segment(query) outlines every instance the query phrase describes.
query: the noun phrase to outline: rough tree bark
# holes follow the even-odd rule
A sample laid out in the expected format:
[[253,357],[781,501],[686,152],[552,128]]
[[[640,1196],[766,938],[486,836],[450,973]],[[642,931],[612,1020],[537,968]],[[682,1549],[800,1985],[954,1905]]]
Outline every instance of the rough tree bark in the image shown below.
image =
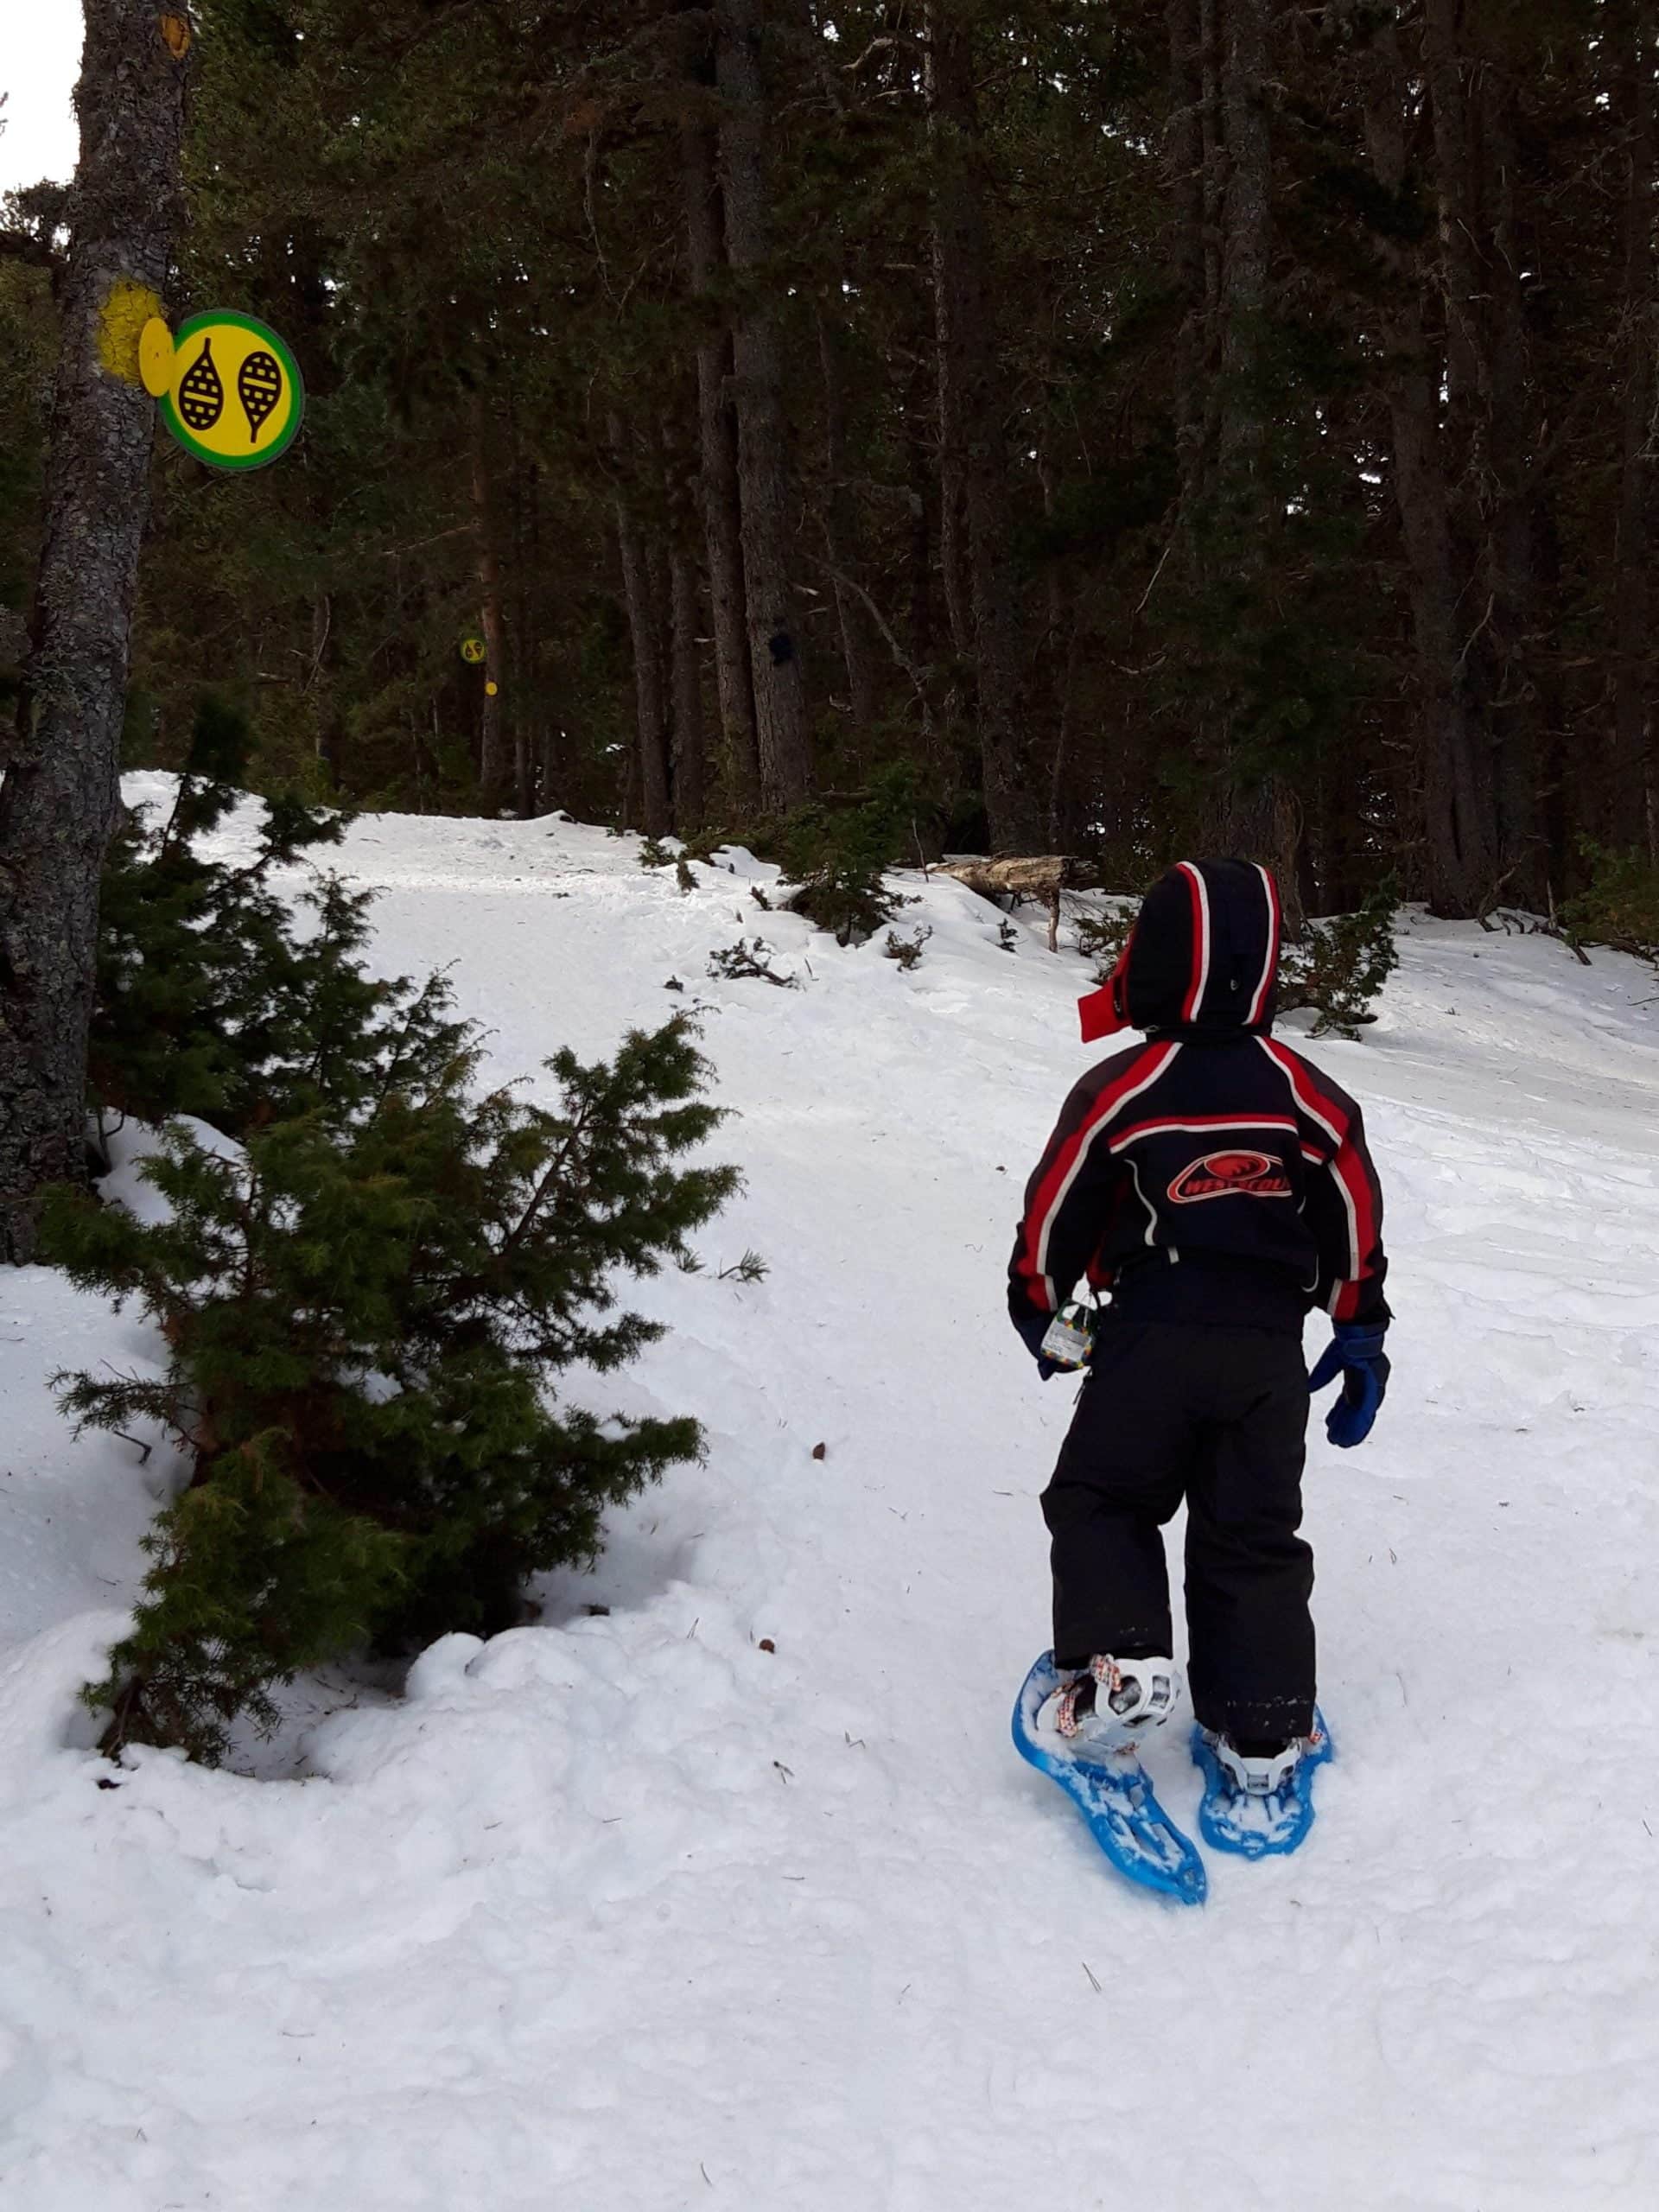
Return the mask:
[[767,812],[781,812],[804,800],[811,785],[804,674],[790,570],[790,473],[783,402],[781,356],[771,268],[771,202],[767,156],[769,102],[761,60],[763,34],[760,0],[716,0],[716,77],[721,98],[719,143],[727,251],[737,295],[733,323],[733,359],[747,634],[758,742],[761,804]]
[[531,819],[535,810],[537,747],[534,735],[532,699],[539,695],[539,686],[532,683],[532,658],[530,642],[535,632],[531,609],[529,582],[535,571],[526,518],[534,511],[534,467],[524,448],[518,414],[510,397],[508,410],[512,462],[509,537],[513,582],[512,620],[508,627],[509,682],[506,688],[513,767],[514,810],[520,820]]
[[662,441],[668,485],[669,520],[668,569],[669,614],[670,812],[674,830],[683,837],[702,827],[708,814],[706,746],[700,631],[702,598],[696,556],[696,465],[685,450],[680,426],[687,418],[683,404],[673,409],[663,423]]
[[505,632],[499,563],[489,465],[487,411],[482,392],[474,392],[472,405],[471,488],[477,575],[480,582],[481,625],[486,649],[480,777],[481,811],[486,816],[498,816],[505,802],[514,768],[499,688],[505,680]]
[[1529,257],[1520,234],[1516,200],[1518,85],[1513,66],[1488,59],[1479,73],[1480,113],[1477,125],[1484,220],[1487,429],[1491,482],[1483,550],[1492,620],[1486,633],[1494,674],[1490,708],[1503,896],[1520,904],[1543,906],[1549,871],[1540,826],[1540,785],[1547,779],[1554,724],[1548,700],[1550,657],[1545,646],[1547,574],[1554,537],[1538,457],[1543,441],[1522,281]]
[[1166,184],[1170,215],[1168,268],[1180,322],[1175,353],[1177,444],[1184,510],[1190,512],[1197,497],[1204,467],[1205,198],[1204,84],[1198,0],[1167,0],[1166,18],[1169,63],[1169,117],[1164,149]]
[[1631,0],[1621,74],[1627,140],[1624,211],[1623,455],[1618,518],[1615,690],[1615,766],[1604,830],[1617,840],[1644,843],[1650,856],[1659,858],[1659,762],[1656,762],[1649,690],[1652,645],[1649,514],[1652,494],[1656,343],[1655,192],[1659,158],[1656,140],[1654,74],[1656,10],[1652,0]]
[[1027,849],[1046,832],[1046,791],[1025,756],[1026,717],[1008,466],[990,288],[992,257],[985,203],[984,154],[973,76],[970,33],[957,9],[930,0],[926,10],[925,88],[932,186],[932,241],[942,454],[942,526],[948,547],[952,480],[960,484],[970,576],[982,790],[991,839],[1000,848]]
[[708,810],[702,682],[697,633],[700,601],[696,564],[683,543],[677,539],[670,551],[671,620],[671,812],[674,829],[683,836],[690,836],[704,825]]
[[747,623],[736,416],[731,397],[732,343],[728,323],[713,302],[721,257],[723,219],[718,177],[716,134],[704,104],[711,100],[715,71],[712,55],[697,54],[690,67],[694,105],[681,118],[681,153],[687,230],[687,264],[692,297],[702,306],[703,322],[696,349],[700,451],[699,496],[706,553],[725,779],[730,801],[741,816],[752,810],[760,798],[760,762]]
[[60,351],[52,401],[46,485],[46,518],[16,738],[0,783],[0,1260],[27,1262],[35,1248],[37,1195],[47,1183],[85,1176],[85,1071],[95,976],[99,878],[118,808],[119,752],[155,411],[138,377],[138,336],[145,319],[160,310],[171,241],[181,219],[181,157],[190,30],[184,15],[147,0],[86,0],[86,43],[77,96],[81,157],[69,206],[70,251],[60,291]]
[[[1423,271],[1414,256],[1395,239],[1382,237],[1376,247],[1388,278],[1388,308],[1381,320],[1392,438],[1394,486],[1410,570],[1410,598],[1421,697],[1421,783],[1428,895],[1437,912],[1471,913],[1496,872],[1495,820],[1479,776],[1483,753],[1478,716],[1457,632],[1459,591],[1446,442],[1440,426],[1440,390],[1446,361],[1425,328]],[[1377,180],[1391,194],[1403,190],[1410,170],[1408,63],[1392,25],[1377,37],[1363,92],[1368,149]]]
[[[1226,556],[1235,577],[1260,594],[1268,589],[1267,551],[1276,518],[1268,478],[1269,426],[1264,372],[1273,246],[1271,125],[1268,101],[1273,50],[1274,0],[1224,0],[1218,65],[1221,125],[1226,156],[1219,306],[1220,411],[1215,448],[1216,496],[1221,506]],[[1220,849],[1268,863],[1276,873],[1287,932],[1300,933],[1304,915],[1299,868],[1301,817],[1294,795],[1276,776],[1243,756],[1236,727],[1220,728],[1213,839]]]
[[823,524],[825,546],[841,636],[851,715],[855,732],[865,732],[876,720],[880,705],[871,622],[867,609],[850,582],[857,567],[855,515],[847,478],[845,404],[837,332],[822,307],[817,318],[820,360],[823,382],[826,480]]
[[343,735],[334,682],[333,596],[327,590],[318,590],[312,600],[311,658],[306,678],[316,762],[331,791],[339,791],[342,782]]
[[662,644],[649,556],[628,499],[626,474],[627,443],[620,419],[612,416],[607,429],[618,476],[615,507],[620,568],[630,633],[636,698],[637,760],[642,828],[648,837],[661,838],[672,828],[670,795],[668,718]]
[[1446,495],[1452,626],[1442,648],[1446,662],[1434,677],[1437,690],[1454,705],[1428,758],[1425,785],[1430,899],[1436,912],[1448,917],[1473,915],[1496,893],[1503,871],[1497,767],[1489,708],[1493,689],[1489,628],[1496,609],[1493,579],[1482,551],[1494,493],[1488,400],[1490,372],[1481,314],[1488,296],[1479,240],[1483,226],[1474,174],[1472,61],[1464,49],[1461,0],[1424,0],[1421,54],[1432,125],[1433,180],[1438,224],[1438,284],[1446,334],[1433,395]]

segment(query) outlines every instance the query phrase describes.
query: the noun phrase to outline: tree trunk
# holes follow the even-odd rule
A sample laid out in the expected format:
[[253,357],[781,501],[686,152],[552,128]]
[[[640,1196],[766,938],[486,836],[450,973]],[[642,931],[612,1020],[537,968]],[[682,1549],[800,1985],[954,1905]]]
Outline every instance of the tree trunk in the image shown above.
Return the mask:
[[[1386,276],[1387,307],[1380,323],[1392,436],[1394,488],[1409,566],[1411,608],[1421,701],[1421,783],[1427,892],[1437,913],[1471,914],[1497,872],[1496,816],[1479,774],[1485,755],[1478,715],[1458,639],[1458,557],[1453,532],[1446,438],[1440,423],[1440,393],[1446,362],[1425,330],[1423,271],[1403,247],[1382,235],[1376,246]],[[1407,119],[1410,72],[1396,32],[1391,25],[1376,40],[1364,87],[1364,119],[1370,157],[1379,182],[1391,194],[1403,190],[1411,168]],[[1466,339],[1456,340],[1466,365]],[[1452,96],[1442,84],[1443,105]]]
[[1171,213],[1167,262],[1179,323],[1174,359],[1176,435],[1184,510],[1191,512],[1203,474],[1205,278],[1205,154],[1201,24],[1197,0],[1166,0],[1166,25],[1169,55],[1169,118],[1165,143],[1166,188]]
[[1217,370],[1222,317],[1224,209],[1229,163],[1223,130],[1220,61],[1221,35],[1218,12],[1225,0],[1198,0],[1199,35],[1198,73],[1204,303],[1200,359],[1203,381],[1203,400],[1197,445],[1197,462],[1189,486],[1194,499],[1204,499],[1209,490],[1219,427],[1223,386]]
[[[1495,891],[1501,874],[1498,804],[1491,736],[1485,709],[1491,693],[1484,629],[1494,602],[1478,585],[1484,527],[1479,505],[1489,484],[1490,445],[1483,414],[1484,347],[1478,314],[1485,284],[1476,240],[1479,220],[1471,175],[1469,86],[1459,41],[1459,0],[1426,0],[1422,42],[1423,73],[1430,100],[1439,237],[1439,284],[1446,325],[1445,358],[1415,404],[1439,450],[1438,474],[1445,502],[1445,582],[1434,588],[1446,611],[1432,610],[1429,642],[1440,664],[1429,672],[1429,698],[1438,708],[1425,778],[1430,901],[1437,914],[1472,916]],[[1425,524],[1431,564],[1441,558],[1432,516]],[[1419,490],[1432,500],[1438,487],[1426,479]]]
[[665,418],[662,441],[668,479],[670,535],[667,553],[669,621],[670,799],[673,828],[683,838],[704,826],[708,812],[706,746],[700,635],[701,595],[696,552],[696,472],[683,445],[684,409],[679,407]]
[[[1075,564],[1050,556],[1046,563],[1046,618],[1040,658],[1048,673],[1047,707],[1052,734],[1046,825],[1049,844],[1058,849],[1070,843],[1076,813],[1071,754],[1073,704],[1082,620]],[[1046,450],[1039,460],[1045,518],[1052,528],[1057,519],[1056,469],[1052,456]]]
[[16,741],[0,785],[0,1260],[26,1262],[35,1249],[37,1196],[45,1184],[85,1177],[85,1068],[96,971],[99,878],[118,812],[120,746],[155,410],[138,376],[138,334],[148,315],[159,314],[172,237],[181,218],[181,155],[188,30],[182,14],[158,14],[154,0],[86,0],[85,46],[77,97],[82,153],[67,211],[72,245],[60,296],[60,349],[52,402],[45,489],[45,524]]
[[759,0],[717,0],[716,78],[722,99],[719,135],[727,249],[737,294],[733,345],[747,625],[758,742],[761,803],[766,812],[779,813],[805,799],[811,783],[804,675],[790,575],[790,481],[773,274],[770,267],[771,195],[767,168],[768,99],[761,66],[762,10]]
[[511,554],[514,582],[512,623],[509,629],[510,680],[506,687],[506,718],[512,732],[515,811],[521,821],[534,815],[537,750],[534,741],[532,701],[537,698],[538,688],[534,682],[531,642],[536,632],[531,613],[531,583],[537,570],[533,539],[536,472],[524,453],[517,412],[509,398],[512,463]]
[[[1224,396],[1218,459],[1228,480],[1228,497],[1239,502],[1253,521],[1264,503],[1261,476],[1266,438],[1262,367],[1268,307],[1271,231],[1271,137],[1266,92],[1269,73],[1271,0],[1225,0],[1225,30],[1221,61],[1222,114],[1227,153],[1227,178],[1223,205],[1224,238],[1221,357]],[[1251,531],[1252,558],[1259,570],[1264,550],[1258,534]]]
[[[1219,416],[1214,448],[1220,558],[1248,594],[1258,620],[1266,619],[1272,583],[1268,558],[1279,521],[1269,480],[1268,400],[1265,386],[1272,249],[1272,145],[1267,91],[1271,75],[1273,0],[1224,0],[1218,68],[1220,121],[1225,151],[1219,315]],[[1300,857],[1301,813],[1293,793],[1276,775],[1250,760],[1250,737],[1227,712],[1217,733],[1214,840],[1221,850],[1264,862],[1276,873],[1287,933],[1300,934],[1303,918]]]
[[1012,556],[1012,505],[1003,421],[1006,402],[999,372],[991,296],[991,248],[985,205],[984,155],[974,85],[969,35],[944,0],[928,0],[925,79],[933,200],[932,241],[942,452],[942,527],[948,549],[952,479],[961,485],[971,584],[982,782],[991,839],[999,848],[1027,849],[1045,834],[1046,795],[1026,754],[1027,723],[1016,581]]
[[708,810],[701,666],[698,642],[699,597],[696,564],[685,545],[677,540],[670,554],[671,613],[671,786],[673,825],[681,836],[690,836],[704,826]]
[[654,839],[668,836],[672,827],[670,793],[667,710],[658,603],[651,581],[651,560],[629,503],[626,485],[626,442],[620,420],[613,416],[607,428],[619,477],[615,506],[620,565],[632,653],[636,707],[638,790],[645,835]]
[[1527,261],[1516,207],[1517,85],[1511,67],[1487,60],[1481,68],[1478,141],[1489,251],[1483,256],[1487,328],[1487,421],[1492,483],[1484,546],[1489,598],[1495,614],[1489,633],[1495,679],[1491,710],[1502,881],[1508,899],[1541,908],[1550,873],[1546,846],[1540,834],[1540,791],[1552,742],[1542,607],[1551,526],[1535,460],[1542,441],[1521,278]]
[[339,791],[342,780],[342,734],[333,676],[333,594],[320,589],[312,600],[311,658],[308,678],[315,758],[322,777],[331,791]]
[[486,650],[480,772],[480,809],[486,817],[499,816],[505,802],[513,771],[500,693],[505,677],[505,633],[499,556],[489,471],[487,414],[482,393],[474,392],[472,407],[471,492],[482,629]]
[[1649,693],[1652,647],[1649,513],[1654,475],[1651,451],[1655,407],[1654,348],[1656,338],[1654,242],[1656,156],[1653,0],[1632,0],[1622,77],[1627,138],[1624,219],[1622,468],[1619,490],[1616,559],[1615,769],[1602,831],[1618,841],[1645,845],[1650,857],[1659,858],[1659,803]]
[[[709,304],[696,350],[700,444],[699,496],[707,558],[725,781],[729,802],[741,816],[752,811],[760,798],[760,763],[747,623],[736,417],[728,383],[731,371],[731,337],[726,321]],[[722,226],[715,131],[702,112],[687,112],[681,125],[682,165],[686,208],[689,276],[693,299],[709,302],[721,261]],[[700,93],[713,81],[713,63],[698,63],[692,76]]]
[[849,486],[846,481],[845,408],[837,334],[822,307],[817,316],[820,360],[823,380],[826,480],[823,523],[825,545],[841,635],[855,735],[868,730],[880,715],[880,696],[869,615],[851,582],[856,569],[855,519]]
[[910,528],[907,548],[908,596],[907,623],[912,664],[931,671],[934,657],[934,615],[931,579],[938,480],[933,464],[931,423],[927,406],[930,388],[924,363],[918,361],[906,396],[905,426]]

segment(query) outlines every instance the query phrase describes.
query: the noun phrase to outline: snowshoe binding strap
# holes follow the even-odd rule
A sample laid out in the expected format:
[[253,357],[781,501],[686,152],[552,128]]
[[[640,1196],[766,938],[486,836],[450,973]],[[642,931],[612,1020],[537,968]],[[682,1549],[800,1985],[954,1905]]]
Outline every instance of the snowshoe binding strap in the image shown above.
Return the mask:
[[1074,1739],[1093,1721],[1092,1733],[1156,1727],[1169,1719],[1179,1698],[1180,1676],[1172,1659],[1159,1657],[1118,1660],[1107,1654],[1096,1656],[1060,1691],[1055,1719],[1059,1734]]

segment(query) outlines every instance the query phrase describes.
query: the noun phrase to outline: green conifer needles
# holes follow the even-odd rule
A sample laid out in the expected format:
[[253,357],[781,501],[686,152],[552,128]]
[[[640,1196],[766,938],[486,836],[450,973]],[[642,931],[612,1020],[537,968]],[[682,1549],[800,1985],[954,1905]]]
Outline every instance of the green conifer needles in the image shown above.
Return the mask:
[[297,1114],[317,1112],[334,1128],[346,1128],[398,1088],[430,1084],[448,1064],[469,1054],[467,1027],[454,1019],[445,979],[435,976],[422,987],[371,976],[359,957],[368,940],[372,896],[324,874],[296,901],[274,880],[341,838],[343,820],[288,798],[268,800],[252,854],[238,862],[207,857],[201,846],[241,801],[235,780],[246,768],[248,728],[236,711],[210,698],[198,710],[188,764],[168,819],[137,814],[124,820],[106,865],[101,893],[99,960],[89,1065],[91,1092],[103,1109],[154,1122],[188,1113],[233,1136]]
[[418,1089],[383,1098],[343,1135],[315,1114],[272,1124],[227,1157],[176,1125],[143,1170],[171,1217],[152,1225],[67,1189],[54,1195],[48,1233],[53,1255],[77,1282],[137,1302],[164,1335],[171,1361],[162,1380],[60,1377],[66,1406],[79,1423],[112,1429],[158,1421],[191,1459],[191,1484],[156,1522],[143,1603],[91,1701],[113,1713],[105,1743],[175,1743],[212,1759],[237,1712],[270,1726],[274,1684],[366,1643],[394,1649],[453,1629],[488,1634],[516,1619],[524,1577],[597,1554],[602,1512],[702,1447],[692,1420],[601,1421],[552,1401],[550,1377],[573,1362],[613,1370],[658,1336],[658,1325],[617,1306],[615,1276],[653,1274],[733,1192],[733,1168],[674,1164],[722,1118],[701,1096],[706,1070],[683,1018],[652,1034],[630,1033],[612,1062],[585,1065],[566,1052],[550,1063],[560,1102],[543,1106],[505,1089],[477,1097],[462,1057]]
[[[526,1577],[597,1554],[603,1511],[702,1449],[694,1420],[599,1418],[554,1398],[553,1377],[575,1362],[602,1373],[632,1358],[661,1333],[658,1325],[618,1304],[617,1279],[692,1261],[687,1241],[736,1188],[733,1167],[683,1163],[724,1118],[704,1096],[708,1072],[686,1018],[626,1038],[608,1063],[556,1055],[540,1100],[508,1087],[479,1096],[477,1032],[448,1019],[445,990],[375,983],[348,955],[362,928],[356,899],[332,883],[315,896],[321,931],[296,947],[262,888],[251,909],[210,874],[211,896],[253,925],[216,937],[200,1001],[175,1006],[175,1072],[190,1103],[227,1103],[245,1141],[213,1149],[176,1121],[142,1171],[167,1206],[154,1224],[65,1188],[48,1202],[46,1249],[78,1283],[137,1304],[161,1330],[169,1362],[161,1380],[79,1374],[58,1378],[66,1408],[79,1424],[117,1430],[157,1422],[188,1457],[191,1478],[147,1540],[151,1561],[134,1624],[87,1700],[109,1716],[104,1745],[169,1744],[214,1760],[238,1715],[274,1726],[273,1689],[301,1671],[369,1646],[397,1651],[450,1630],[488,1634],[518,1619]],[[179,861],[180,908],[149,883],[145,943],[168,938],[202,881]],[[137,959],[116,997],[126,1006],[194,986]],[[239,1037],[256,1049],[217,1056],[201,1013],[238,992]],[[121,1062],[147,1105],[167,1063],[140,1062],[136,1025]],[[310,991],[261,990],[256,978],[320,959]]]

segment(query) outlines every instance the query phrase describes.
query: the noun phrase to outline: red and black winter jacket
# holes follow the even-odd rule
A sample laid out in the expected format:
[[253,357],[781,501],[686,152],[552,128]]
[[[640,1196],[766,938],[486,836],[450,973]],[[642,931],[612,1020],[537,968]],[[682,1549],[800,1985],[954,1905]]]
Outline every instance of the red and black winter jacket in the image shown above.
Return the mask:
[[1111,982],[1082,1006],[1085,1040],[1132,1025],[1147,1039],[1098,1065],[1073,1090],[1030,1183],[1010,1268],[1010,1312],[1027,1336],[1034,1317],[1055,1313],[1084,1277],[1128,1312],[1142,1317],[1299,1329],[1305,1313],[1319,1306],[1339,1320],[1386,1320],[1381,1195],[1357,1106],[1337,1084],[1270,1035],[1280,938],[1277,893],[1267,870],[1239,861],[1181,862],[1153,888]]

